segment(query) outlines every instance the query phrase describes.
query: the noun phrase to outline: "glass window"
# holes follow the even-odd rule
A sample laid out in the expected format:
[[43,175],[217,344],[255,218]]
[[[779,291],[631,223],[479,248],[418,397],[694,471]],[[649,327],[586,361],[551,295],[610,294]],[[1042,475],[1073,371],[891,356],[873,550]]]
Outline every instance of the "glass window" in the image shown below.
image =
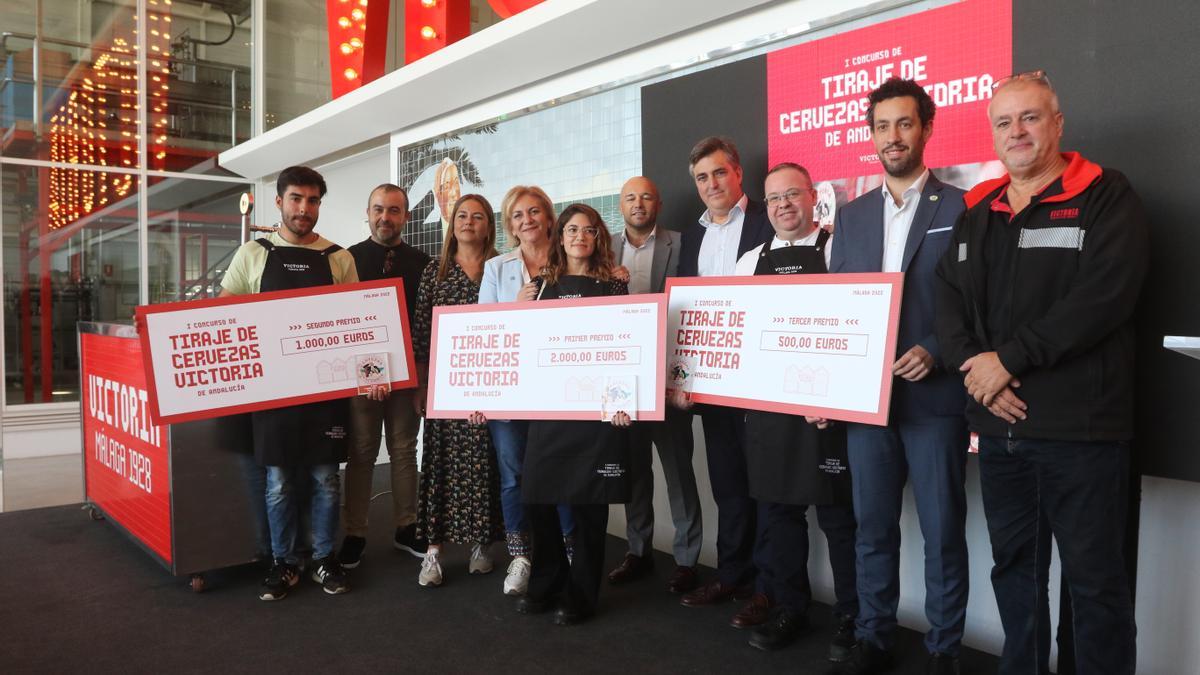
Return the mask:
[[266,93],[264,126],[269,130],[293,119],[331,100],[326,5],[325,0],[265,0],[266,22],[264,26],[266,35],[264,65]]
[[0,42],[0,59],[4,68],[4,80],[0,85],[0,155],[57,161],[132,168],[137,166],[137,132],[136,3],[132,0],[107,0],[64,2],[38,1],[25,8],[31,14],[18,23],[30,27],[41,13],[40,40],[34,39],[35,30],[15,31]]
[[130,320],[139,299],[138,214],[137,176],[131,174],[73,169],[59,169],[7,164],[0,168],[2,207],[4,318],[4,365],[6,400],[9,405],[79,399],[79,384],[76,321]]
[[148,194],[148,273],[150,303],[174,302],[217,296],[220,291],[220,280],[241,241],[241,218],[238,206],[241,193],[252,191],[252,185],[174,178],[157,181],[152,179]]

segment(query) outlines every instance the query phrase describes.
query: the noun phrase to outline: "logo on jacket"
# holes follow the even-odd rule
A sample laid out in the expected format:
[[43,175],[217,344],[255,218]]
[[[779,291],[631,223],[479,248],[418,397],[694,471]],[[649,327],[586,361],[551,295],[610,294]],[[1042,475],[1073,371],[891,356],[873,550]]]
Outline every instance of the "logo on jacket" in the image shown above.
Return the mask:
[[1062,208],[1060,209],[1052,210],[1049,216],[1051,220],[1074,219],[1079,217],[1079,208]]

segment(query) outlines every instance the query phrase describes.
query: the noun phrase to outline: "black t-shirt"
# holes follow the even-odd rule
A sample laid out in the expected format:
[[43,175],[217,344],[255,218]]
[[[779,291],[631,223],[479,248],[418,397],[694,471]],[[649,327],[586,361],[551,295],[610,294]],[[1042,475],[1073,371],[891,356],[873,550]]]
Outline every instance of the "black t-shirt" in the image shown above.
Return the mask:
[[415,311],[417,290],[422,272],[430,260],[429,256],[403,241],[394,247],[386,247],[369,238],[352,246],[348,250],[353,255],[360,281],[372,281],[387,278],[403,278],[408,314],[411,322]]

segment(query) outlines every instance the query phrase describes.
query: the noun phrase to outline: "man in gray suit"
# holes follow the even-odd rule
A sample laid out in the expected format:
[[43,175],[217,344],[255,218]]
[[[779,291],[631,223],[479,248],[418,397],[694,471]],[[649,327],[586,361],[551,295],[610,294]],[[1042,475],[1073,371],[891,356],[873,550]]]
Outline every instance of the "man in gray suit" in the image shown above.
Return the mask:
[[[608,575],[611,584],[623,584],[649,574],[653,570],[652,541],[654,527],[651,443],[657,448],[665,476],[675,534],[673,548],[676,567],[667,584],[672,593],[686,593],[698,585],[695,569],[702,541],[701,511],[692,462],[693,444],[691,413],[668,406],[664,422],[644,422],[633,426],[630,432],[632,496],[626,507],[627,533],[629,550],[621,564]],[[621,209],[626,227],[613,244],[615,262],[628,270],[630,294],[663,292],[666,278],[676,275],[680,253],[680,234],[657,226],[656,221],[661,202],[658,189],[647,177],[633,177],[621,189]]]

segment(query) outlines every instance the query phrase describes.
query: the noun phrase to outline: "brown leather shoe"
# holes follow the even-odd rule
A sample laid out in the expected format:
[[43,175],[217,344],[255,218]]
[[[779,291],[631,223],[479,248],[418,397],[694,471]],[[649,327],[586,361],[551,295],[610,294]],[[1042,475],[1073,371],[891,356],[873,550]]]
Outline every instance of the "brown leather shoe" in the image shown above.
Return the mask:
[[698,576],[694,568],[689,566],[677,566],[667,582],[667,587],[670,592],[676,594],[682,594],[694,590],[698,584]]
[[725,585],[717,579],[683,595],[681,599],[681,604],[690,607],[706,606],[731,601],[742,589]]
[[738,628],[746,628],[761,625],[767,622],[773,604],[770,598],[764,593],[755,593],[745,606],[731,618],[731,626]]
[[648,556],[638,556],[627,552],[621,564],[608,574],[609,584],[618,585],[630,582],[648,575],[653,571],[653,560]]

